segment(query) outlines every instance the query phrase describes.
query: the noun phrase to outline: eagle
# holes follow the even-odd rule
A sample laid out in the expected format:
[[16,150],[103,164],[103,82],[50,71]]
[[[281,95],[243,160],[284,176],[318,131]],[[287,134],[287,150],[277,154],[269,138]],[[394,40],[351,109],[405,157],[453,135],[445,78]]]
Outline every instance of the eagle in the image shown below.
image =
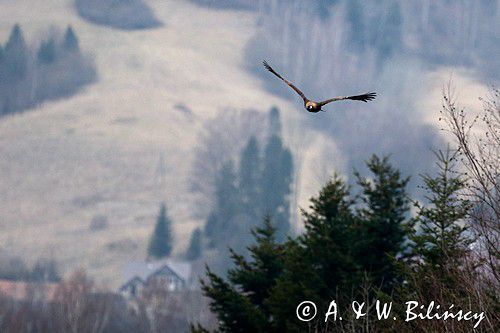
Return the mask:
[[351,96],[337,97],[331,98],[320,102],[316,102],[309,99],[294,85],[279,74],[265,61],[263,61],[263,65],[267,70],[275,75],[284,82],[296,92],[303,99],[305,108],[308,112],[315,113],[322,111],[322,107],[327,104],[333,102],[343,100],[354,100],[366,102],[373,100],[376,96],[376,93],[372,92],[360,95]]

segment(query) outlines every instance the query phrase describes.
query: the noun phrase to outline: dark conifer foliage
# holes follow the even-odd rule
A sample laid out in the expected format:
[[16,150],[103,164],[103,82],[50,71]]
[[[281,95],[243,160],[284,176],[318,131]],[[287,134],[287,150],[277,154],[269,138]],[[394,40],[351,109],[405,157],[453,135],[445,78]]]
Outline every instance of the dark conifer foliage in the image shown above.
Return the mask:
[[185,256],[187,260],[195,260],[201,257],[202,251],[202,232],[200,228],[196,228],[191,235],[190,242]]
[[361,268],[354,259],[354,253],[356,242],[360,240],[358,222],[353,212],[354,201],[350,194],[350,189],[340,177],[334,176],[321,190],[317,197],[312,198],[309,212],[303,211],[305,232],[295,240],[287,243],[285,259],[284,272],[280,277],[268,303],[272,304],[273,313],[279,327],[285,327],[292,332],[302,332],[306,326],[296,320],[293,315],[298,304],[305,300],[313,301],[320,309],[326,309],[331,300],[337,298],[340,291],[350,295],[357,289],[362,280],[363,274]]
[[409,201],[406,187],[410,178],[403,178],[398,170],[391,166],[387,157],[382,159],[376,156],[372,156],[367,165],[373,176],[372,180],[355,173],[358,183],[362,190],[362,207],[358,210],[361,236],[356,245],[356,261],[361,264],[363,269],[371,274],[374,285],[383,286],[385,291],[390,291],[399,272],[394,258],[405,249],[404,243],[407,237],[408,229],[411,225],[409,218]]
[[3,77],[4,81],[9,79],[13,82],[17,82],[22,80],[26,76],[28,68],[29,54],[25,40],[20,26],[17,23],[13,28],[5,47],[5,52],[3,64],[4,70],[3,72],[5,76]]
[[153,233],[151,237],[148,249],[148,256],[159,259],[165,257],[169,256],[172,250],[173,244],[173,237],[171,229],[171,221],[167,214],[166,206],[163,202],[160,207],[160,210]]
[[[360,287],[365,283],[378,286],[367,295],[380,291],[391,292],[395,283],[401,280],[401,273],[396,265],[399,253],[405,251],[404,241],[408,233],[407,222],[408,201],[405,190],[408,179],[400,176],[399,171],[392,167],[388,159],[374,156],[367,162],[372,181],[357,174],[361,195],[353,196],[350,188],[342,178],[335,174],[316,196],[312,198],[309,210],[302,212],[305,230],[303,234],[280,245],[274,245],[276,253],[260,251],[266,255],[256,256],[257,249],[263,249],[263,237],[257,237],[257,246],[251,248],[250,254],[259,269],[254,269],[244,256],[233,253],[232,258],[237,269],[227,271],[228,283],[209,270],[208,277],[212,283],[204,288],[205,294],[213,300],[213,308],[222,323],[223,332],[239,326],[262,332],[303,332],[309,325],[296,319],[295,311],[298,304],[305,300],[313,301],[319,309],[326,310],[332,299],[344,302],[366,296]],[[272,244],[279,243],[278,228],[273,227]],[[261,263],[263,257],[273,263],[274,273],[270,274],[270,268]],[[223,316],[236,312],[245,318],[231,317],[231,324]],[[321,332],[326,324],[319,320],[314,323]],[[240,304],[237,308],[227,304]],[[274,190],[280,186],[274,185]]]
[[[411,250],[406,256],[404,270],[405,284],[396,289],[395,297],[397,300],[416,299],[423,304],[434,302],[438,304],[457,304],[462,308],[479,309],[486,312],[493,310],[499,299],[498,291],[492,291],[498,288],[491,284],[492,280],[484,276],[478,267],[483,259],[474,258],[471,247],[475,240],[473,234],[469,232],[470,221],[466,220],[471,211],[472,205],[463,195],[466,184],[462,174],[457,172],[456,158],[457,153],[449,151],[436,153],[438,169],[437,175],[426,174],[422,176],[426,193],[425,203],[414,202],[417,212],[415,219],[415,228],[408,234],[411,242]],[[407,329],[420,332],[433,331],[446,331],[447,322],[435,321],[420,323],[411,323]],[[455,331],[460,332],[471,331],[471,323],[453,323]],[[485,314],[494,320],[497,314],[490,312]]]
[[416,220],[419,231],[412,233],[410,238],[414,245],[412,254],[427,264],[439,269],[448,266],[457,266],[470,251],[470,245],[473,241],[468,230],[468,224],[463,222],[472,208],[470,202],[461,196],[461,191],[465,188],[465,183],[461,175],[457,173],[455,159],[457,155],[447,150],[447,152],[437,152],[439,172],[437,176],[423,175],[423,179],[427,193],[426,200],[430,203],[426,206],[416,203],[418,213]]
[[34,107],[44,101],[69,96],[75,93],[84,86],[93,82],[96,78],[96,70],[93,62],[80,51],[76,35],[72,28],[68,27],[62,40],[53,35],[42,41],[34,53],[26,43],[21,27],[16,24],[13,28],[9,38],[4,47],[0,46],[0,116],[17,112]]
[[[414,219],[408,219],[409,200],[405,190],[408,180],[384,158],[374,156],[366,163],[372,175],[365,177],[355,173],[361,193],[353,197],[350,187],[340,177],[334,176],[311,201],[310,209],[303,212],[305,230],[302,235],[281,244],[276,242],[276,230],[266,219],[265,226],[255,232],[256,244],[250,248],[251,260],[233,252],[232,257],[235,268],[227,270],[227,280],[207,269],[207,278],[203,283],[203,291],[211,300],[211,309],[218,316],[219,331],[224,332],[306,332],[312,329],[317,332],[410,332],[445,331],[452,326],[455,332],[469,332],[475,322],[428,320],[411,322],[403,320],[377,320],[371,312],[361,319],[350,318],[349,311],[342,311],[343,321],[324,321],[324,315],[331,301],[348,306],[354,299],[372,304],[378,299],[393,303],[393,313],[400,318],[405,318],[404,305],[408,300],[416,300],[421,304],[460,305],[460,309],[485,310],[494,321],[482,325],[486,332],[495,326],[498,292],[481,278],[481,272],[473,263],[481,265],[481,260],[471,256],[471,246],[474,241],[469,232],[467,218],[472,205],[461,196],[465,183],[461,175],[456,173],[454,163],[457,155],[450,153],[438,153],[438,164],[440,171],[437,176],[423,175],[424,188],[428,191],[427,202],[415,204],[418,212]],[[314,302],[318,310],[316,318],[308,323],[296,318],[296,307],[305,300]],[[206,332],[199,325],[193,332]]]
[[[283,248],[276,242],[275,234],[276,230],[269,219],[265,219],[264,224],[253,231],[255,242],[249,249],[251,259],[248,260],[232,251],[232,257],[235,267],[229,270],[227,281],[207,268],[207,279],[202,280],[202,290],[211,299],[210,308],[218,317],[220,322],[219,331],[224,332],[273,332],[274,328],[270,310],[266,301],[283,269],[282,252]],[[204,332],[201,327],[192,331]]]
[[[283,241],[287,235],[290,235],[290,204],[291,186],[293,178],[293,158],[291,152],[283,143],[281,137],[281,122],[278,108],[272,108],[268,117],[268,132],[265,141],[265,148],[262,152],[261,145],[255,136],[251,136],[240,153],[238,167],[236,171],[232,160],[227,161],[218,171],[215,181],[215,202],[214,207],[207,220],[204,231],[208,239],[208,246],[219,250],[219,254],[226,252],[229,246],[238,251],[246,252],[246,248],[249,244],[250,232],[264,217],[268,216],[274,221],[276,228],[276,236],[279,241]],[[219,255],[220,261],[225,261],[225,255]],[[225,267],[225,263],[219,263]]]
[[72,27],[68,26],[65,33],[63,40],[63,48],[69,51],[79,51],[79,42],[77,37]]
[[40,63],[46,64],[50,64],[55,62],[56,58],[56,48],[55,41],[52,37],[49,40],[42,42],[39,49],[37,54],[37,58]]
[[255,137],[251,137],[241,154],[239,172],[239,187],[241,199],[242,209],[245,213],[255,218],[261,216],[260,205],[258,201],[260,194],[260,185],[259,183],[262,170],[260,153],[258,143]]
[[270,216],[276,222],[277,232],[277,236],[279,240],[284,240],[285,236],[290,232],[290,204],[289,197],[291,193],[291,186],[293,178],[293,160],[291,152],[284,146],[280,137],[276,135],[272,135],[269,139],[265,148],[263,162],[261,184],[261,205],[263,213]]

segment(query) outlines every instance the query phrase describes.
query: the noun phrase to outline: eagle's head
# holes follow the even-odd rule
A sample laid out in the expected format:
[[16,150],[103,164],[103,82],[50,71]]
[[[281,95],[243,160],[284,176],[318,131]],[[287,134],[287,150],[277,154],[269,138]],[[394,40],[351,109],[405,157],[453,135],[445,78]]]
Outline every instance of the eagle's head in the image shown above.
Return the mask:
[[306,110],[312,110],[313,108],[313,106],[312,105],[308,105],[306,108],[308,109]]

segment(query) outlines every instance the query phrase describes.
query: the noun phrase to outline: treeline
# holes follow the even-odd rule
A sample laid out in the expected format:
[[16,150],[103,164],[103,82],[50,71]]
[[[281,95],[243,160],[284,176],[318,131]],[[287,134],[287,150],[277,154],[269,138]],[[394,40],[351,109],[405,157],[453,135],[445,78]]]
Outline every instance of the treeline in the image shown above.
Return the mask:
[[[197,228],[193,231],[184,254],[184,259],[191,260],[204,259],[218,271],[224,271],[229,265],[228,247],[246,254],[246,248],[251,242],[251,230],[266,216],[272,217],[277,229],[277,238],[281,241],[293,234],[290,222],[292,191],[294,176],[294,168],[293,155],[283,142],[282,136],[280,112],[274,106],[258,124],[258,128],[245,135],[249,138],[242,145],[240,150],[231,148],[226,151],[222,139],[207,143],[210,152],[199,156],[198,163],[202,174],[200,181],[207,182],[214,188],[206,193],[214,199],[203,229]],[[171,229],[172,221],[168,215],[166,205],[162,203],[148,246],[148,257],[157,259],[170,256],[174,244],[173,234]],[[251,125],[245,121],[238,125],[230,121],[232,128],[223,127],[223,133],[211,129],[211,135],[227,137],[232,137],[230,132],[235,131],[239,141],[246,136],[238,130],[240,125],[248,130]],[[213,162],[218,163],[210,173],[208,169]],[[209,159],[214,156],[216,161]]]
[[[474,239],[470,234],[465,220],[472,204],[458,195],[465,185],[454,167],[456,155],[439,154],[440,173],[436,177],[424,176],[424,185],[428,193],[428,205],[414,204],[418,211],[415,218],[409,217],[410,202],[405,191],[407,178],[403,178],[390,164],[388,160],[374,156],[367,163],[372,173],[369,179],[356,175],[361,195],[357,196],[340,177],[334,176],[311,201],[310,210],[303,213],[305,233],[282,244],[276,240],[276,230],[270,220],[255,230],[255,243],[250,249],[252,259],[248,260],[235,252],[232,256],[234,267],[227,272],[227,281],[208,269],[202,289],[211,300],[210,308],[219,316],[219,332],[303,332],[312,328],[319,332],[345,331],[350,332],[383,332],[387,331],[412,332],[446,331],[453,327],[453,332],[470,332],[477,321],[405,321],[405,302],[413,299],[426,306],[433,301],[444,309],[453,304],[464,311],[483,312],[491,321],[481,321],[480,331],[493,331],[499,319],[495,310],[499,300],[498,282],[473,267],[481,262],[474,256],[470,246]],[[296,313],[297,305],[306,300],[314,302],[318,310],[318,316],[311,323],[298,320]],[[378,321],[375,317],[375,299],[393,303],[391,319]],[[349,309],[353,300],[366,303],[365,311],[373,311],[359,321],[355,319]],[[331,318],[325,322],[325,315],[332,300],[344,307],[342,321]],[[193,332],[205,332],[202,327],[193,328]]]
[[[493,147],[500,147],[498,131],[500,109],[499,94],[495,89],[492,100],[485,101],[485,111],[474,122],[445,95],[443,116],[457,140],[457,148],[436,153],[438,171],[435,175],[424,174],[421,179],[426,198],[421,202],[411,199],[406,190],[408,180],[386,158],[372,157],[366,163],[371,173],[367,178],[355,172],[356,188],[352,188],[337,174],[311,200],[309,210],[303,211],[304,233],[283,242],[278,242],[272,218],[254,230],[255,242],[250,248],[250,259],[232,251],[233,267],[222,277],[209,268],[201,288],[210,300],[210,308],[218,316],[218,332],[442,332],[446,331],[459,332],[495,332],[500,324],[498,309],[500,303],[499,252],[500,241],[499,154]],[[432,301],[435,309],[429,310],[431,315],[443,315],[446,310],[454,315],[453,319],[407,320],[407,301],[418,301],[418,307],[412,312],[425,314]],[[308,322],[297,319],[297,306],[304,301],[313,301],[317,308],[317,316]],[[375,300],[393,304],[388,320],[380,320],[376,317]],[[324,318],[333,299],[337,302],[342,319]],[[350,308],[353,301],[364,302],[364,316],[356,319]],[[474,138],[470,135],[479,118],[489,130]],[[192,327],[192,332],[209,332],[198,324]],[[464,316],[467,311],[478,313],[477,317]],[[466,168],[468,175],[460,171]]]
[[2,255],[0,258],[0,280],[20,281],[29,282],[56,282],[60,281],[60,276],[56,262],[54,260],[42,259],[37,260],[30,268],[21,258]]
[[93,82],[96,78],[96,70],[92,61],[81,52],[78,39],[73,29],[69,26],[62,37],[52,36],[43,41],[35,51],[27,45],[20,25],[14,25],[9,38],[5,45],[0,45],[0,116],[17,112],[34,107],[44,101],[69,96],[75,93],[84,86]]
[[188,328],[191,317],[209,323],[209,319],[203,317],[202,310],[204,306],[203,300],[198,291],[170,292],[166,286],[158,285],[151,286],[144,290],[143,296],[132,303],[120,295],[97,287],[84,271],[76,271],[56,285],[37,282],[25,285],[24,294],[23,298],[9,297],[0,293],[0,332],[132,332],[136,333],[168,331],[173,332],[185,332]]
[[[284,145],[281,135],[281,121],[278,109],[272,108],[268,115],[268,130],[266,135],[261,135],[261,141],[255,135],[251,135],[236,158],[232,156],[223,162],[214,175],[214,202],[205,224],[203,232],[205,249],[211,253],[212,263],[216,267],[226,269],[228,262],[228,246],[244,254],[246,246],[251,242],[250,230],[254,227],[266,216],[272,217],[276,224],[278,240],[283,240],[291,234],[290,215],[290,205],[294,172],[293,157],[291,151]],[[195,230],[191,238],[190,252],[199,247],[200,238],[199,231]]]
[[[259,30],[246,46],[246,62],[255,74],[263,78],[263,83],[270,91],[290,98],[299,106],[296,94],[277,80],[271,80],[261,66],[262,59],[268,60],[278,71],[304,91],[314,92],[318,96],[328,96],[332,94],[348,94],[353,91],[378,90],[383,86],[384,91],[375,102],[367,106],[354,103],[332,105],[328,108],[341,112],[326,113],[307,122],[333,139],[344,157],[344,163],[349,167],[361,168],[363,159],[374,153],[382,156],[391,154],[402,171],[411,175],[430,170],[428,166],[432,164],[432,155],[427,148],[443,145],[442,138],[421,118],[420,101],[426,92],[421,83],[428,79],[427,74],[442,66],[457,66],[467,68],[472,74],[494,82],[498,81],[498,72],[490,69],[500,67],[500,57],[490,56],[500,52],[495,34],[499,29],[498,2],[486,0],[478,1],[469,0],[456,2],[427,0],[415,1],[384,0],[378,1],[342,0],[270,0],[259,2]],[[405,140],[393,140],[396,136]],[[419,190],[410,188],[411,193]]]
[[212,8],[225,9],[236,9],[243,10],[241,9],[251,10],[256,10],[259,6],[259,1],[239,0],[190,0],[199,5]]
[[125,1],[113,0],[76,0],[75,4],[78,14],[83,18],[93,23],[126,30],[146,29],[161,26],[162,24],[155,16],[150,7],[142,0],[129,0]]

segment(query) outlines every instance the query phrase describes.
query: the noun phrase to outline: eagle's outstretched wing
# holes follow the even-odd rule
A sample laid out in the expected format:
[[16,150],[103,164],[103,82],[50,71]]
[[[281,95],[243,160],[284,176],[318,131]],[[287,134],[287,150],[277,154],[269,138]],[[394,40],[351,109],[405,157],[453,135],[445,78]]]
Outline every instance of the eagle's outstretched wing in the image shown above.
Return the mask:
[[285,79],[279,74],[265,61],[263,61],[263,64],[264,66],[267,70],[275,75],[283,81],[289,86],[298,94],[301,96],[304,101],[306,101],[308,100],[306,96],[294,85],[292,83]]
[[360,95],[353,96],[339,97],[332,98],[318,103],[321,107],[331,102],[350,99],[348,100],[356,100],[366,102],[373,100],[376,96],[376,93],[372,92],[373,93],[368,93]]

